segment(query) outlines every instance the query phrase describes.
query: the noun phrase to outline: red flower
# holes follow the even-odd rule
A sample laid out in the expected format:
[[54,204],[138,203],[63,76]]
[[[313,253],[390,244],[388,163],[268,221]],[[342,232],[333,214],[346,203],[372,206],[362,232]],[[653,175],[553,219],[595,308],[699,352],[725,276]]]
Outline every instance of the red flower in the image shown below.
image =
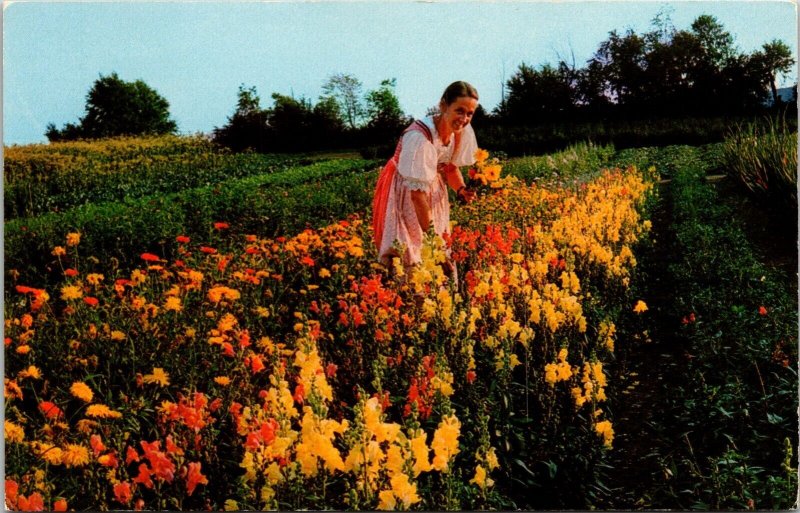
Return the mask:
[[466,379],[469,384],[471,384],[475,381],[476,377],[476,372],[472,370],[468,370],[466,374]]
[[304,401],[305,392],[304,385],[300,383],[296,385],[295,390],[293,395],[293,399],[298,403],[303,403]]
[[760,306],[758,312],[761,316],[763,316],[767,315],[767,310],[764,306]]
[[214,224],[214,228],[218,230],[228,229],[229,228],[229,224],[225,222],[215,222]]
[[304,256],[300,261],[302,264],[307,266],[312,267],[315,265],[315,261],[308,256]]
[[201,473],[201,462],[193,462],[188,465],[189,467],[187,479],[187,492],[190,497],[198,484],[208,484],[207,477]]
[[182,235],[180,235],[176,237],[176,241],[180,243],[188,243],[190,242],[190,238],[186,236]]
[[326,376],[329,378],[335,377],[338,368],[336,364],[330,363],[329,363],[326,368]]
[[53,511],[58,512],[62,512],[67,511],[67,501],[64,499],[60,499],[56,501],[55,501],[53,505]]
[[207,254],[214,254],[218,251],[215,249],[210,247],[204,246],[200,246],[200,251]]
[[85,303],[90,306],[93,307],[98,305],[99,301],[97,298],[89,296],[85,296],[83,299],[84,303]]
[[18,496],[18,484],[15,480],[7,479],[5,481],[5,496],[7,503],[12,509],[16,507]]
[[30,293],[36,294],[37,290],[37,289],[30,287],[21,285],[17,285],[16,287],[16,291],[23,294]]
[[139,455],[133,447],[129,446],[127,447],[126,456],[126,465],[131,463],[132,462],[138,462],[139,460]]
[[100,436],[96,434],[92,434],[90,438],[90,445],[92,449],[95,456],[97,456],[107,448],[104,445]]
[[144,260],[150,262],[157,262],[161,259],[158,256],[150,253],[144,253],[139,256]]
[[139,473],[133,480],[134,483],[138,483],[144,485],[146,488],[151,489],[153,488],[153,483],[151,479],[151,473],[148,467],[144,462],[139,465]]
[[78,276],[79,272],[75,269],[69,268],[64,271],[65,275],[69,277],[73,277]]
[[24,511],[45,511],[43,498],[39,492],[35,492],[27,498],[21,495],[18,498],[17,506],[19,510]]
[[265,367],[261,359],[258,355],[254,355],[251,359],[251,368],[253,373],[256,374],[264,369]]
[[121,482],[121,483],[114,485],[113,489],[116,501],[122,504],[128,505],[132,497],[132,493],[131,486],[129,482]]
[[49,401],[43,401],[39,403],[39,407],[40,411],[44,414],[46,418],[51,419],[59,418],[63,416],[63,412],[58,406],[53,403]]

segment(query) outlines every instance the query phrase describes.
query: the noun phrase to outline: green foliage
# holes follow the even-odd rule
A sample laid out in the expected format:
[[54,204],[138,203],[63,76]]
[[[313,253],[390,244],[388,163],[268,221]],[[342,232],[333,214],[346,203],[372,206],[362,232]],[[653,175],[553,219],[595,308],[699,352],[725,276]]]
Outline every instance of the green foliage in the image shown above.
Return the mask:
[[653,340],[661,340],[658,370],[652,373],[659,378],[650,395],[658,402],[647,404],[646,408],[657,408],[647,426],[647,466],[637,466],[635,489],[610,499],[610,507],[624,509],[632,507],[694,509],[784,509],[793,507],[796,496],[797,370],[790,364],[797,361],[797,299],[787,286],[788,276],[761,263],[740,225],[741,219],[705,179],[713,164],[703,157],[715,152],[686,147],[647,150],[651,162],[670,163],[672,181],[666,186],[662,208],[664,227],[660,237],[660,259],[643,259],[644,272],[659,279],[645,282],[643,295],[660,299],[650,304],[657,316],[650,328]]
[[93,143],[64,143],[45,146],[27,146],[6,148],[4,186],[5,218],[28,217],[50,212],[57,212],[88,203],[115,201],[163,193],[171,193],[187,188],[210,186],[224,181],[283,170],[299,161],[297,157],[250,154],[228,154],[204,139],[169,136],[157,138],[125,138]]
[[142,251],[170,254],[174,247],[174,239],[178,234],[208,237],[209,226],[218,221],[228,221],[232,228],[241,232],[268,235],[292,233],[303,229],[307,225],[318,227],[369,206],[374,181],[363,173],[374,169],[377,163],[363,160],[327,161],[267,174],[254,176],[168,194],[126,199],[118,202],[89,204],[60,213],[53,213],[7,221],[5,227],[5,255],[6,269],[15,269],[26,283],[36,283],[49,280],[39,271],[52,265],[51,251],[56,246],[63,246],[64,231],[76,231],[82,234],[81,247],[83,254],[114,257],[117,265],[130,265]]
[[119,78],[115,72],[108,76],[100,76],[87,95],[85,116],[81,119],[79,125],[67,125],[66,129],[59,131],[52,123],[48,127],[46,135],[50,141],[71,140],[78,138],[87,138],[91,139],[129,135],[157,135],[173,133],[177,130],[177,125],[169,116],[169,102],[143,81],[127,82]]
[[577,143],[562,151],[547,155],[534,157],[520,157],[509,160],[504,167],[504,173],[512,175],[529,182],[540,180],[555,180],[570,181],[578,179],[583,180],[589,180],[610,164],[611,159],[615,152],[613,146],[598,146],[591,143]]
[[727,173],[741,184],[757,198],[767,204],[780,205],[787,215],[797,215],[797,131],[792,131],[784,120],[773,120],[768,118],[765,123],[751,123],[744,125],[736,125],[732,130],[724,145],[724,156]]

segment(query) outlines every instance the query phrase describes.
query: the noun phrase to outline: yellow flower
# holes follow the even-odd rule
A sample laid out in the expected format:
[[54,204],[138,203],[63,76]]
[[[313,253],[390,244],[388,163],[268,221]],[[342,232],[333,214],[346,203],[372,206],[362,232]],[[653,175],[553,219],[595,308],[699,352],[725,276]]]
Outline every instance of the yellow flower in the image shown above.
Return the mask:
[[4,420],[4,436],[7,443],[19,443],[23,442],[24,438],[24,431],[22,427],[8,420]]
[[644,312],[648,310],[646,303],[641,300],[639,300],[634,307],[633,311],[636,313],[640,313]]
[[71,394],[75,397],[82,400],[87,403],[92,401],[93,397],[93,391],[85,383],[78,381],[80,382],[75,382],[71,385],[70,390]]
[[331,276],[331,274],[329,270],[325,268],[321,268],[319,272],[319,277],[322,278],[327,278]]
[[18,377],[21,379],[25,378],[40,379],[41,375],[41,370],[32,365],[26,369],[20,372]]
[[110,338],[115,341],[120,341],[125,340],[126,336],[123,332],[118,330],[111,331]]
[[453,415],[443,418],[434,434],[433,440],[431,446],[434,452],[434,457],[432,463],[433,469],[446,472],[448,468],[448,461],[459,452],[458,443],[458,438],[460,433],[461,422]]
[[151,374],[143,375],[143,382],[147,384],[157,384],[161,386],[169,386],[169,375],[161,368],[156,367]]
[[87,448],[80,445],[72,444],[67,444],[62,450],[62,462],[66,467],[81,466],[85,465],[89,463],[89,452]]
[[62,287],[61,292],[61,298],[64,300],[72,300],[81,298],[84,295],[80,287],[72,285],[73,286],[66,286]]
[[475,162],[479,164],[484,162],[489,156],[489,152],[483,149],[477,149],[474,154],[474,156]]
[[96,273],[91,273],[86,276],[86,279],[89,284],[93,285],[97,285],[101,283],[104,279],[104,275]]
[[68,233],[66,237],[66,244],[69,246],[76,246],[80,243],[81,235],[80,233],[76,232],[71,232],[73,233]]
[[63,452],[62,449],[51,444],[47,443],[34,442],[34,450],[36,454],[48,463],[52,465],[60,465],[62,462],[62,456]]
[[226,386],[230,384],[231,381],[229,377],[225,376],[219,376],[214,378],[214,381],[218,384],[222,386]]
[[595,426],[596,432],[604,438],[604,445],[609,448],[612,446],[614,436],[614,432],[610,421],[605,420],[605,421],[598,422]]
[[238,503],[235,500],[231,499],[227,499],[224,504],[224,511],[238,511],[239,509]]
[[21,345],[16,348],[16,352],[23,355],[29,353],[31,349],[29,345]]
[[476,466],[475,473],[474,477],[468,482],[476,484],[482,489],[484,489],[488,483],[487,482],[487,478],[486,471],[481,464]]
[[182,310],[182,306],[180,298],[173,296],[169,296],[166,300],[164,308],[165,310],[170,311],[180,312]]
[[100,404],[94,404],[89,406],[86,411],[86,415],[90,417],[103,418],[121,418],[122,414],[116,411],[110,409],[108,406]]
[[379,503],[377,506],[377,510],[390,511],[396,509],[396,501],[394,493],[390,490],[384,490],[379,493]]

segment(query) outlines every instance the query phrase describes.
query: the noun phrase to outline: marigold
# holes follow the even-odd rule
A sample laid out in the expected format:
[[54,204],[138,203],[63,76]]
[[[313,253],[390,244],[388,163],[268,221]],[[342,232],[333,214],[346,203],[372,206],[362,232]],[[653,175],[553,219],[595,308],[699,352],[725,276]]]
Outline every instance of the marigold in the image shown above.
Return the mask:
[[62,287],[61,292],[61,299],[66,300],[70,300],[79,299],[84,296],[82,290],[79,286],[70,285]]
[[162,386],[169,386],[169,375],[161,368],[155,367],[152,373],[143,376],[143,382],[147,384],[156,384]]
[[62,463],[67,467],[74,467],[86,465],[90,462],[89,452],[87,448],[83,446],[75,444],[67,444],[62,450]]
[[41,401],[38,406],[41,412],[49,419],[55,419],[63,416],[63,412],[58,406],[53,403],[49,401]]
[[28,345],[21,345],[16,348],[16,352],[19,354],[24,355],[29,353],[31,349],[32,348]]
[[27,369],[20,371],[18,377],[21,379],[28,378],[37,379],[41,379],[41,371],[36,366],[30,365]]
[[24,429],[20,426],[8,420],[4,420],[4,437],[7,443],[22,443],[24,439]]
[[183,309],[180,298],[173,296],[169,296],[166,300],[164,308],[165,310],[179,312]]
[[222,386],[226,386],[230,384],[231,381],[229,377],[225,376],[219,376],[214,378],[214,381],[218,384]]
[[89,406],[86,411],[86,415],[90,417],[101,418],[122,418],[122,413],[112,410],[108,406],[101,404],[94,404]]
[[75,382],[71,385],[70,390],[71,394],[75,397],[82,400],[87,403],[92,401],[93,397],[93,392],[89,386],[84,383],[79,381],[80,382]]
[[57,246],[52,250],[51,254],[54,256],[58,257],[66,255],[66,251],[63,247],[59,246]]
[[94,297],[88,296],[83,298],[84,303],[91,307],[95,307],[99,304],[99,300]]
[[639,299],[634,307],[633,311],[638,314],[638,313],[642,313],[648,310],[648,308],[645,302]]
[[101,283],[104,279],[104,275],[96,273],[91,273],[86,276],[86,280],[89,284],[93,285],[97,285]]
[[76,246],[80,243],[81,235],[80,233],[76,232],[71,232],[73,233],[68,233],[66,237],[66,244],[69,246]]
[[160,257],[154,254],[150,253],[142,253],[140,256],[141,259],[146,261],[149,262],[157,262],[161,260]]
[[176,237],[176,241],[180,243],[188,243],[190,242],[190,238],[186,236],[182,235],[180,235]]

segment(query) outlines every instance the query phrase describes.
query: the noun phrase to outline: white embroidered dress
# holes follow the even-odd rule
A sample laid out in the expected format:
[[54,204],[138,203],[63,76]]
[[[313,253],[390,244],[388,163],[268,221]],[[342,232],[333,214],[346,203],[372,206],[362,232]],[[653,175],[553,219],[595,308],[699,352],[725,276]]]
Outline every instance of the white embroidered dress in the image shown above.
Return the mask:
[[463,129],[456,155],[453,155],[454,135],[445,145],[441,140],[431,117],[426,117],[422,121],[431,131],[433,142],[429,142],[424,133],[419,130],[410,130],[402,136],[401,149],[397,164],[397,171],[390,189],[387,205],[384,229],[379,249],[379,255],[382,261],[395,254],[391,248],[399,242],[405,249],[402,259],[404,265],[408,266],[421,262],[421,250],[424,233],[421,228],[411,198],[411,190],[427,191],[432,211],[432,224],[436,233],[441,236],[449,231],[450,215],[450,208],[446,181],[442,173],[437,170],[439,164],[451,162],[459,167],[473,164],[475,152],[478,146],[472,126],[468,125]]

